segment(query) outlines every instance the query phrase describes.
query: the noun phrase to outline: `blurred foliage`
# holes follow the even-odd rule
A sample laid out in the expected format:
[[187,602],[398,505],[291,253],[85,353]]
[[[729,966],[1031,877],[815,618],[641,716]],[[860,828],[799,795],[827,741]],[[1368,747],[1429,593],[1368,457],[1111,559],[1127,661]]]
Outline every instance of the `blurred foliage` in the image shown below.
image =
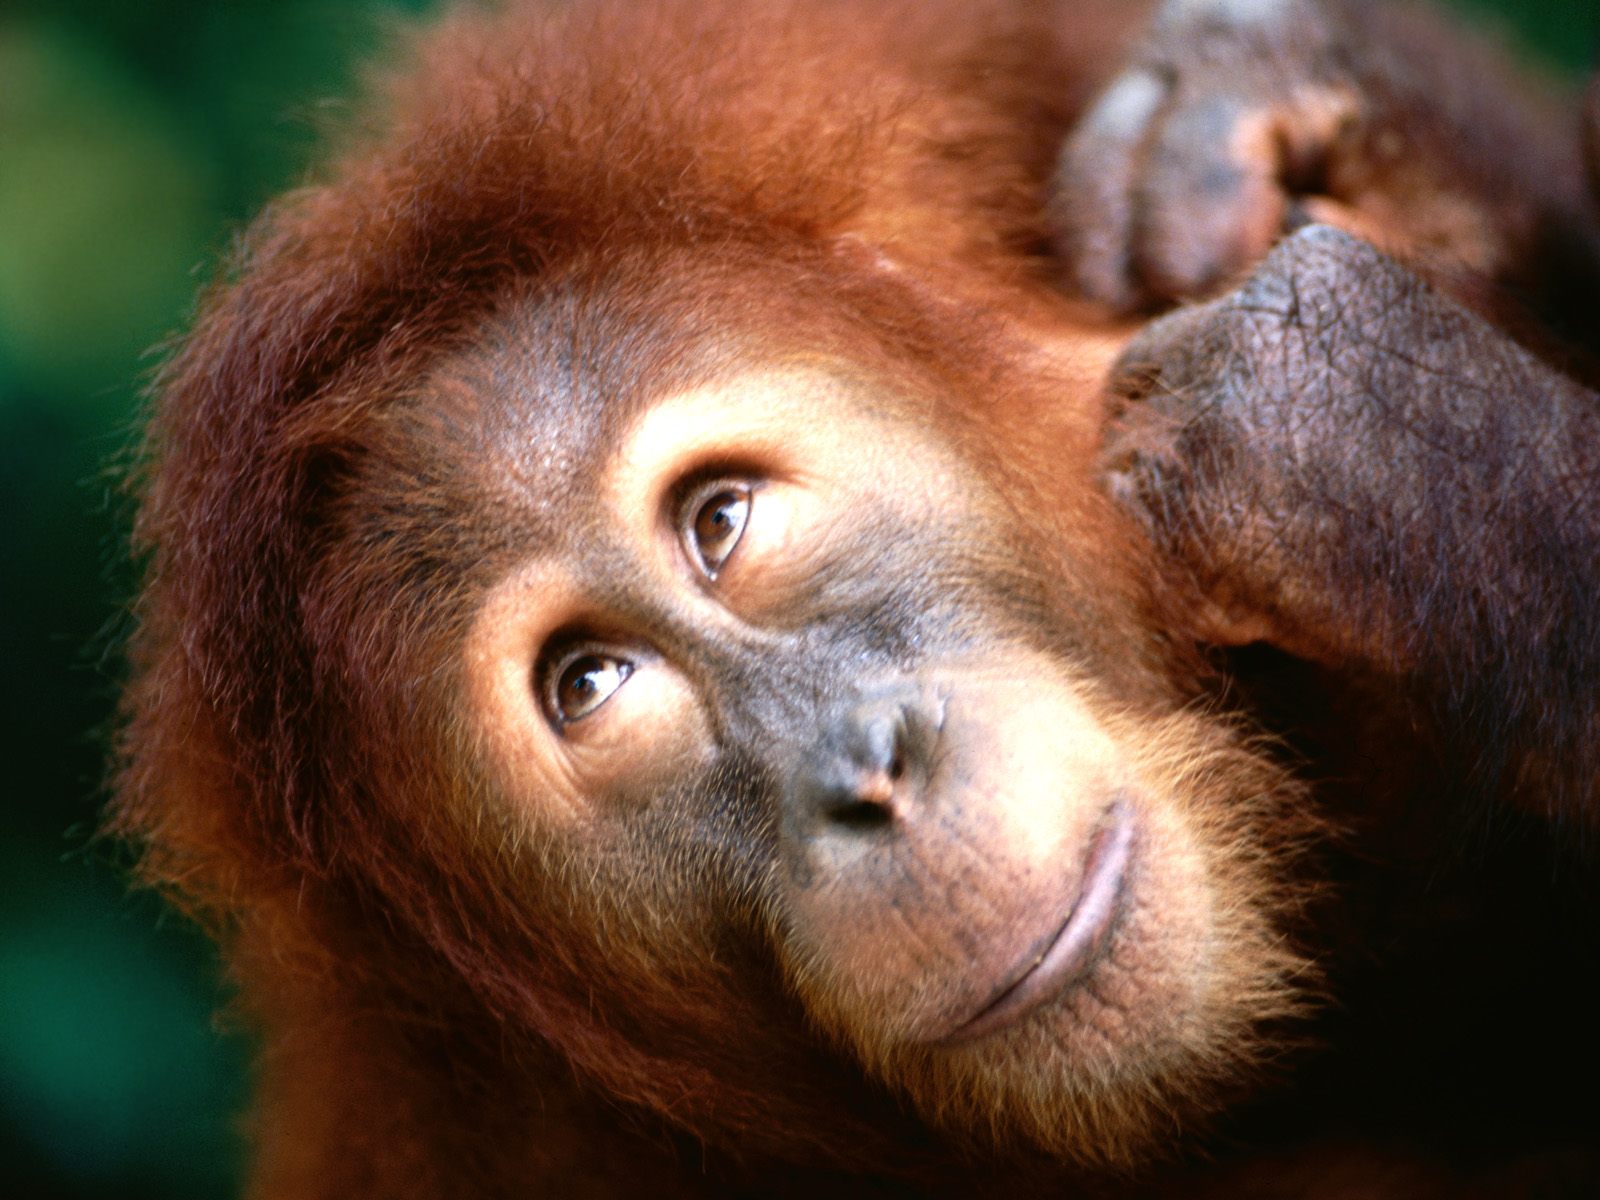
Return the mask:
[[[219,993],[209,949],[147,897],[128,897],[109,852],[88,840],[98,803],[114,677],[114,634],[129,580],[120,543],[127,513],[116,494],[114,464],[132,437],[140,386],[155,359],[149,349],[182,328],[197,288],[249,212],[302,171],[326,98],[349,94],[353,63],[379,43],[395,15],[423,10],[427,0],[4,0],[0,13],[0,508],[12,514],[0,567],[0,650],[9,680],[0,709],[12,781],[0,854],[0,1172],[12,1194],[34,1197],[219,1197],[235,1193],[241,1152],[234,1128],[244,1097],[247,1048],[212,1024]],[[1547,59],[1577,69],[1588,63],[1600,33],[1595,5],[1569,0],[1458,0],[1497,20]]]
[[1521,47],[1537,58],[1571,71],[1586,72],[1595,68],[1600,59],[1600,6],[1592,0],[1452,0],[1446,5],[1463,11],[1479,25],[1505,34],[1512,43]]
[[244,218],[301,170],[318,121],[317,98],[349,93],[352,64],[378,43],[394,15],[423,5],[372,0],[140,0],[2,0],[0,7],[0,509],[11,514],[0,570],[0,655],[9,679],[0,710],[12,780],[0,843],[0,973],[0,1175],[9,1194],[31,1197],[223,1197],[236,1194],[248,1048],[213,1025],[220,994],[209,948],[149,896],[130,897],[110,852],[88,839],[102,794],[105,734],[114,688],[114,634],[130,581],[121,544],[126,516],[112,470],[132,438],[140,388],[156,358],[150,349],[183,327],[196,290]]

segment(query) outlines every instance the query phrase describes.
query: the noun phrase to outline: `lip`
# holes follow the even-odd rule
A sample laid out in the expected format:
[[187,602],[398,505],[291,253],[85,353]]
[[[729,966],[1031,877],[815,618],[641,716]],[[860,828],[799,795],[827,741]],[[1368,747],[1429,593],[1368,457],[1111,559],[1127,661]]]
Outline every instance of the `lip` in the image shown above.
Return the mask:
[[1080,890],[1061,926],[1025,959],[1013,976],[974,1016],[939,1041],[952,1044],[974,1040],[1013,1024],[1085,976],[1098,961],[1121,912],[1134,839],[1134,824],[1131,806],[1120,797],[1111,804],[1097,826],[1084,861]]

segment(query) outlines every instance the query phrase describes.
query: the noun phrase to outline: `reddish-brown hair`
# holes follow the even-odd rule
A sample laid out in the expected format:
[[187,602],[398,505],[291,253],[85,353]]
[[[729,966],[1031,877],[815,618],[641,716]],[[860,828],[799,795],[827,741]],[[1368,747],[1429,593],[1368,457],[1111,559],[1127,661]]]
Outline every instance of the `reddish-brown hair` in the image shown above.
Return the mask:
[[[533,4],[499,16],[459,11],[418,42],[316,182],[279,200],[252,227],[185,342],[160,374],[141,468],[135,542],[145,564],[125,705],[114,829],[141,847],[143,873],[219,936],[259,1015],[274,1025],[331,997],[401,989],[416,1002],[406,1020],[446,1026],[463,978],[498,1009],[574,1025],[516,964],[481,949],[510,941],[551,949],[504,898],[508,882],[429,827],[450,821],[417,799],[459,794],[471,773],[445,751],[454,719],[434,679],[464,617],[460,599],[428,576],[428,559],[451,555],[450,530],[419,530],[405,564],[353,546],[334,520],[341,487],[381,413],[427,361],[459,342],[504,288],[626,253],[673,249],[803,265],[807,249],[856,241],[908,263],[961,271],[967,287],[1012,286],[1035,271],[1041,186],[1066,120],[1092,81],[1110,29],[1057,30],[1051,7],[972,0],[868,4],[831,0],[753,6],[733,0],[615,2],[549,15]],[[710,1069],[661,1077],[617,1052],[617,1090],[693,1122],[697,1097],[730,1088]],[[783,1098],[749,1098],[749,1127],[770,1119]],[[300,1059],[316,1058],[313,1035],[301,1032]],[[411,847],[430,846],[425,875]],[[424,506],[431,480],[414,480]]]

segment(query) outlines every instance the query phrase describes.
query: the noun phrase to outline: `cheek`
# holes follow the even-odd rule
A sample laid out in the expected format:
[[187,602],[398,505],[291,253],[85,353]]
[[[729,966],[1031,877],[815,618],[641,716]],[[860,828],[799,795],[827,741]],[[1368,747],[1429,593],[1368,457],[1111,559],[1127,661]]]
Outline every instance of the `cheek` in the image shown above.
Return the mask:
[[677,781],[704,770],[713,757],[713,742],[702,704],[684,675],[663,662],[640,664],[619,692],[597,713],[571,729],[556,753],[566,757],[575,782],[593,810],[615,815],[622,810],[645,805]]

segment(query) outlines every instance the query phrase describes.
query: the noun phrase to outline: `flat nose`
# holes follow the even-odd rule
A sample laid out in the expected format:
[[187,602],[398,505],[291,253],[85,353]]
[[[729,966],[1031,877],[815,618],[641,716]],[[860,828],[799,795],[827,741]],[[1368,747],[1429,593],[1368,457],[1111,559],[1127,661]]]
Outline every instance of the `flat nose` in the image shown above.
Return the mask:
[[887,834],[911,816],[920,799],[939,722],[939,705],[912,686],[892,686],[857,695],[827,711],[820,722],[815,742],[802,756],[787,791],[787,816],[795,833],[808,840],[829,834],[864,836]]

